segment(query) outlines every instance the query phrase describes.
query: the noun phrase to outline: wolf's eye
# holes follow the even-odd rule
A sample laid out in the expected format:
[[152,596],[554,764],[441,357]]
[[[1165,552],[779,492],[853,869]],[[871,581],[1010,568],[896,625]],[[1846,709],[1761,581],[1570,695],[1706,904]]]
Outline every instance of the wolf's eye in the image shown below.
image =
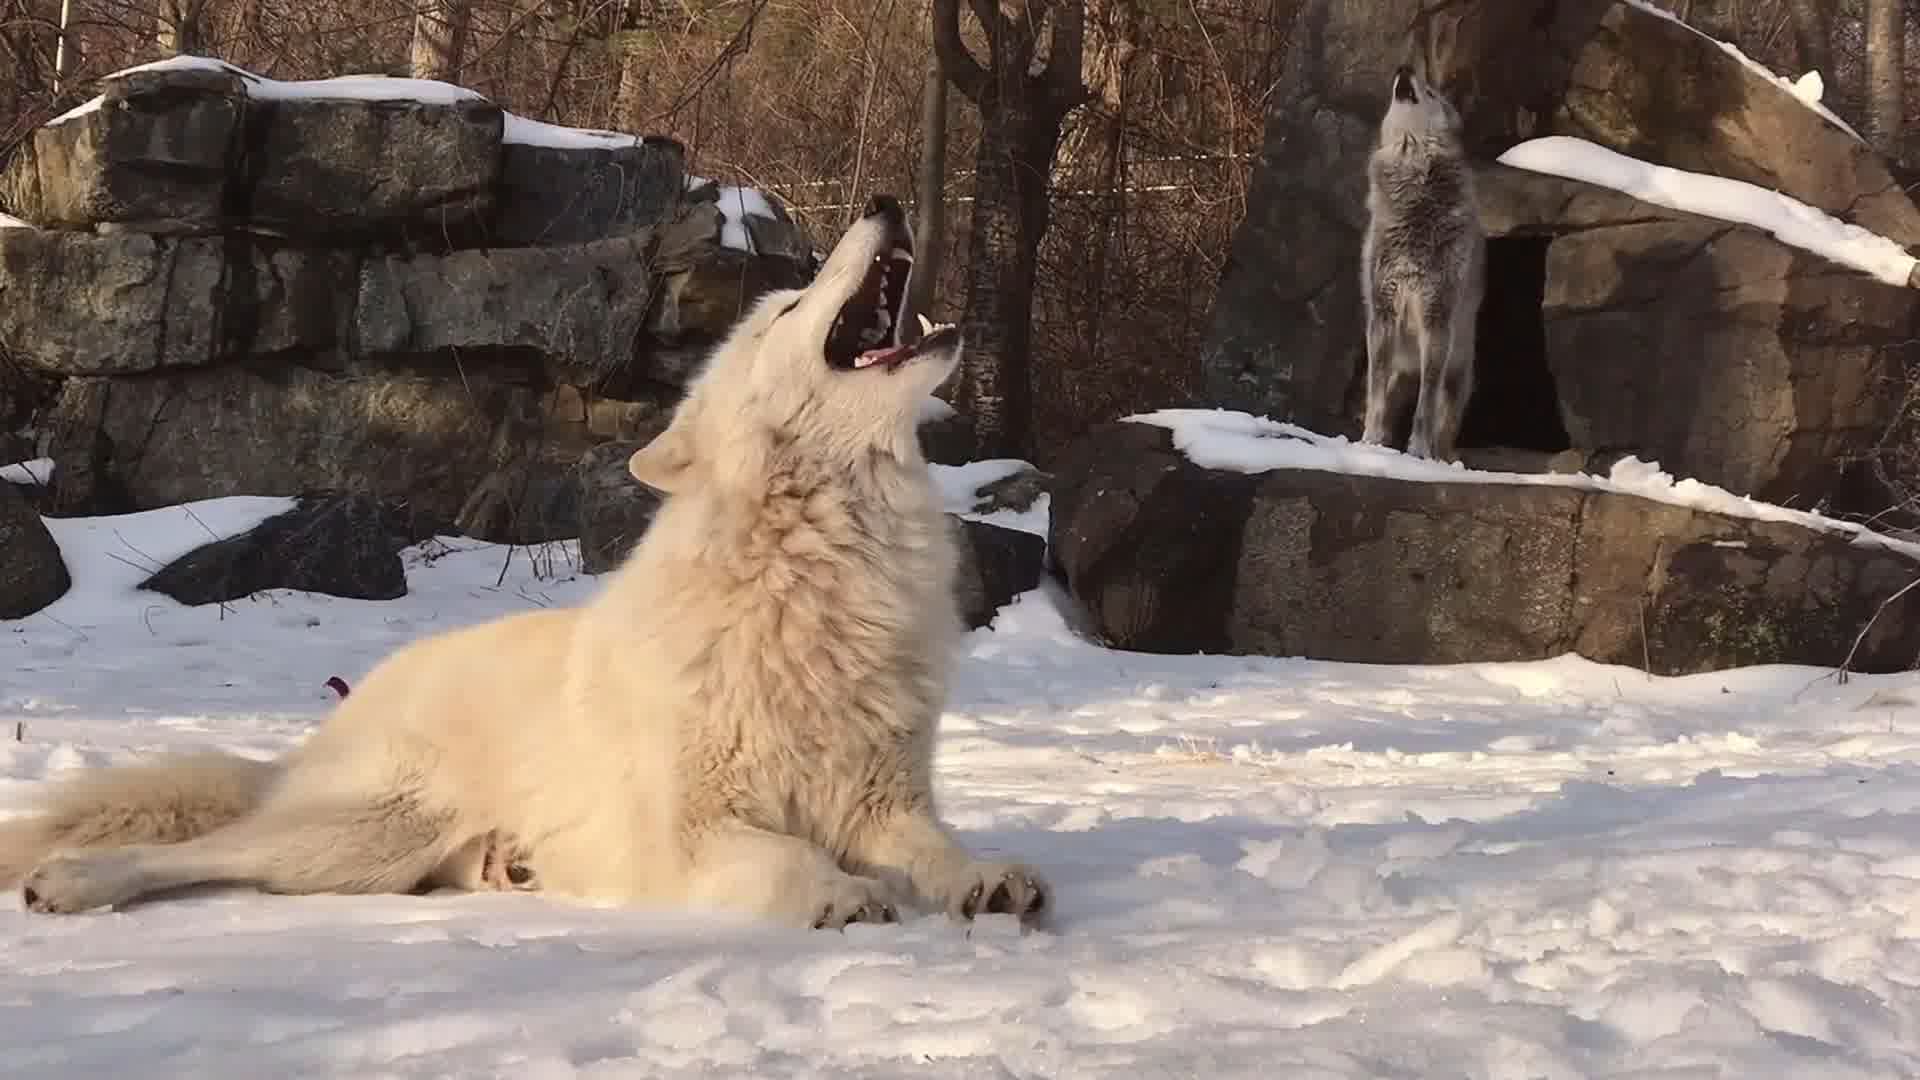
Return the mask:
[[783,308],[776,314],[776,320],[783,317],[797,307],[800,301],[797,299]]

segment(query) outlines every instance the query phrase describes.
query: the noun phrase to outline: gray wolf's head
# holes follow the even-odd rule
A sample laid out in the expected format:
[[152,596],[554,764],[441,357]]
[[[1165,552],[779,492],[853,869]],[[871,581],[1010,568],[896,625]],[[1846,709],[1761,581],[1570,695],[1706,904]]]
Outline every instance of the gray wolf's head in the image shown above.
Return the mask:
[[831,467],[859,468],[879,458],[922,463],[916,432],[921,403],[954,371],[963,345],[957,329],[900,325],[913,264],[912,237],[898,200],[877,194],[841,239],[806,289],[775,291],[761,298],[712,353],[690,386],[667,431],[632,456],[629,470],[643,483],[669,493],[702,483],[764,484],[785,457],[803,457]]
[[1392,148],[1410,141],[1456,143],[1462,132],[1462,119],[1451,102],[1410,66],[1403,65],[1396,70],[1392,82],[1389,106],[1381,123],[1379,143],[1382,148]]

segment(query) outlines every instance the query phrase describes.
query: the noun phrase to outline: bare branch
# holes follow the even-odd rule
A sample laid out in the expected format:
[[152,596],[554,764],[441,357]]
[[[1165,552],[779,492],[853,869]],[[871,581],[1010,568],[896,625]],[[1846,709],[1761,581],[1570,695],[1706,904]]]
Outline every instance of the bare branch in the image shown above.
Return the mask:
[[988,73],[969,51],[960,34],[958,0],[933,0],[933,25],[935,52],[939,64],[956,89],[976,105],[980,102],[988,83]]

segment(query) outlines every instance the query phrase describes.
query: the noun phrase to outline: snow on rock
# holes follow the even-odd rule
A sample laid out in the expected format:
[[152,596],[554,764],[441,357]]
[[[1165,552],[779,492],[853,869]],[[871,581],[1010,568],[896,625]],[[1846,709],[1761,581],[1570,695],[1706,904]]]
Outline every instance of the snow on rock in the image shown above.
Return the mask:
[[1695,510],[1757,520],[1790,523],[1814,530],[1853,535],[1854,542],[1882,546],[1920,558],[1920,545],[1887,537],[1856,524],[1755,500],[1693,479],[1677,480],[1654,463],[1629,456],[1614,464],[1606,478],[1587,474],[1522,473],[1470,470],[1462,464],[1416,458],[1396,450],[1322,434],[1294,425],[1235,411],[1198,409],[1166,409],[1125,418],[1169,429],[1175,446],[1190,460],[1204,468],[1256,473],[1277,469],[1301,469],[1424,482],[1544,485],[1633,495]]
[[1798,80],[1789,79],[1776,73],[1748,56],[1733,44],[1713,38],[1692,26],[1676,14],[1645,0],[1626,0],[1631,6],[1673,22],[1710,41],[1767,81],[1782,88],[1798,101],[1859,141],[1864,141],[1858,132],[1823,104],[1824,84],[1820,72],[1809,72]]
[[[1766,668],[1667,679],[1576,660],[1413,668],[1244,657],[1130,655],[1087,644],[1043,589],[962,641],[936,759],[942,809],[964,841],[992,857],[1033,861],[1056,886],[1058,925],[1024,936],[996,916],[963,930],[938,915],[832,933],[762,927],[702,914],[590,909],[531,894],[292,897],[213,889],[112,913],[56,918],[24,914],[16,893],[0,896],[0,1072],[20,1080],[80,1076],[918,1076],[1488,1077],[1894,1077],[1920,1074],[1920,675],[1859,677],[1842,686],[1810,669]],[[202,609],[132,593],[126,559],[172,554],[205,535],[179,509],[53,524],[77,579],[94,582],[83,628],[45,614],[7,625],[0,674],[0,815],[25,807],[46,777],[163,748],[271,755],[297,744],[335,703],[329,676],[354,684],[386,652],[426,634],[589,597],[591,579],[538,577],[503,548],[452,540],[412,552],[409,596],[379,604],[284,592]],[[218,531],[238,528],[278,506],[228,499],[192,509]]]
[[502,141],[507,144],[547,147],[561,149],[620,149],[638,145],[643,140],[638,136],[594,129],[573,128],[531,119],[510,112],[505,115]]
[[981,488],[1034,468],[1031,463],[1018,459],[988,459],[955,466],[931,465],[935,482],[945,511],[962,517],[1045,537],[1047,533],[1049,497],[1043,492],[1027,510],[1000,510],[983,513],[975,511]]
[[1767,231],[1782,242],[1871,275],[1890,285],[1907,286],[1917,260],[1892,240],[1837,218],[1788,196],[1742,181],[1679,170],[1629,157],[1588,141],[1566,136],[1551,136],[1520,143],[1502,154],[1498,161],[1506,165],[1600,185],[1663,207],[1744,224]]
[[38,458],[31,460],[0,466],[0,482],[29,485],[45,486],[50,483],[54,470],[54,461],[50,458]]
[[748,215],[777,220],[777,215],[764,194],[756,189],[736,186],[718,185],[711,179],[690,175],[685,184],[689,191],[712,185],[717,187],[716,203],[723,215],[722,246],[752,252],[754,248],[744,220]]
[[[189,70],[216,71],[238,76],[250,98],[266,101],[290,100],[408,102],[443,105],[489,101],[484,95],[467,88],[440,81],[358,74],[317,80],[284,81],[268,78],[214,58],[183,55],[119,70],[104,77],[105,82],[141,73]],[[574,128],[528,118],[503,110],[502,143],[565,149],[617,149],[635,146],[643,140],[637,135],[593,129]],[[724,216],[723,246],[750,252],[754,246],[743,219],[748,215],[777,218],[768,198],[755,188],[719,185],[717,202]],[[50,127],[95,111],[104,105],[105,95],[99,95],[47,122]],[[687,177],[688,190],[715,183],[702,177]]]

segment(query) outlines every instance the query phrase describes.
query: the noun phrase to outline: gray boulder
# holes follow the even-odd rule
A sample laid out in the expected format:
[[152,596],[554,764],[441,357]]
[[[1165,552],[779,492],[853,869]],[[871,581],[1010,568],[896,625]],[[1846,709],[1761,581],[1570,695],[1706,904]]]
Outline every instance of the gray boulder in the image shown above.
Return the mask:
[[578,467],[581,561],[584,572],[597,575],[617,568],[644,534],[662,502],[661,494],[635,480],[628,469],[629,459],[647,440],[608,442],[586,453]]
[[0,207],[37,225],[78,229],[111,222],[174,231],[214,228],[228,219],[229,180],[239,159],[246,116],[246,95],[243,77],[231,72],[197,69],[135,73],[107,82],[100,106],[31,132],[0,172]]
[[1246,653],[1399,664],[1534,660],[1572,651],[1597,661],[1674,675],[1777,662],[1837,667],[1861,639],[1851,667],[1863,671],[1905,670],[1920,651],[1920,593],[1889,601],[1920,574],[1920,557],[1845,533],[1714,514],[1614,492],[1548,486],[1409,481],[1285,468],[1253,475],[1199,468],[1174,448],[1167,430],[1121,422],[1093,431],[1060,462],[1052,492],[1051,561],[1101,637],[1115,647],[1155,652]]
[[399,551],[414,540],[407,510],[364,495],[317,495],[301,499],[295,507],[237,535],[206,544],[166,565],[137,586],[191,605],[228,602],[270,589],[294,589],[354,599],[387,600],[406,595],[407,583]]
[[369,257],[361,264],[353,317],[353,353],[366,357],[441,355],[478,351],[517,352],[538,364],[550,359],[568,368],[583,359],[589,367],[627,360],[632,354],[646,317],[653,289],[647,232],[571,246],[458,251],[442,255]]
[[346,251],[289,249],[262,239],[159,236],[129,231],[92,233],[0,228],[0,346],[25,368],[51,376],[131,374],[169,368],[204,366],[224,359],[324,352],[343,345],[354,298],[357,257]]
[[956,535],[959,560],[954,588],[962,622],[969,630],[991,625],[1000,610],[1019,595],[1038,587],[1043,575],[1046,540],[1037,535],[984,522],[949,515]]
[[684,147],[674,139],[644,138],[630,145],[609,147],[529,145],[509,142],[502,149],[497,205],[487,240],[493,246],[547,246],[585,243],[653,225],[672,216],[685,186]]
[[36,508],[9,483],[0,483],[0,556],[0,610],[0,619],[22,618],[38,611],[57,600],[69,590],[71,580],[59,549]]
[[142,509],[234,494],[297,494],[318,489],[404,500],[416,519],[442,529],[455,518],[476,486],[499,466],[539,412],[538,392],[474,364],[465,375],[388,372],[327,373],[293,365],[263,372],[235,366],[134,378],[70,378],[53,413],[56,506],[68,513],[80,508]]
[[501,165],[502,110],[483,99],[444,103],[309,99],[252,102],[247,169],[248,221],[291,236],[324,237],[335,243],[341,236],[411,229],[430,242],[436,232],[460,232],[491,214]]

